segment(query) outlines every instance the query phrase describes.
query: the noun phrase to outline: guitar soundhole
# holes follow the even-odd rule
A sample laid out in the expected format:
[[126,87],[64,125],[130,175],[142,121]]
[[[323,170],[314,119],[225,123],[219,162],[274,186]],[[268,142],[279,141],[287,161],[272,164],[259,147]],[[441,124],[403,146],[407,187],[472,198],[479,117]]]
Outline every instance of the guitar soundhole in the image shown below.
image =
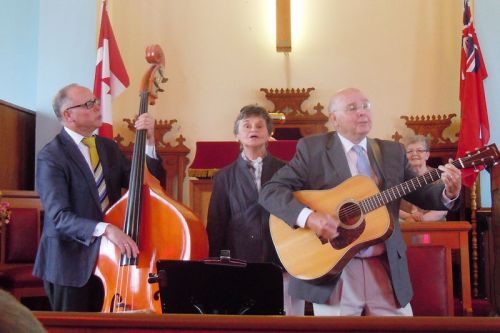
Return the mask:
[[340,208],[338,212],[338,216],[341,223],[338,228],[339,236],[334,239],[330,241],[331,246],[336,249],[339,250],[346,247],[356,240],[364,231],[365,227],[365,222],[362,218],[361,210],[358,204],[352,202],[348,202],[343,204]]
[[347,202],[340,207],[338,216],[339,216],[340,221],[347,226],[351,226],[356,224],[359,220],[361,216],[361,210],[358,204],[351,202]]

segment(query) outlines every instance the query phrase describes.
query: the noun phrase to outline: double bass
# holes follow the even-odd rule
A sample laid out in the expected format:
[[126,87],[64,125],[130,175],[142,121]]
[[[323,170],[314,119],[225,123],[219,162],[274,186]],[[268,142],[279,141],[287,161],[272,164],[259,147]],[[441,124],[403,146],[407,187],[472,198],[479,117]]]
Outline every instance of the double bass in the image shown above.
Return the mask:
[[[105,237],[102,238],[95,273],[102,281],[104,288],[104,300],[102,312],[121,312],[140,311],[161,313],[161,305],[157,283],[148,284],[148,275],[156,271],[155,264],[158,259],[187,260],[201,260],[208,256],[208,238],[202,222],[185,206],[169,197],[163,190],[158,180],[150,174],[145,165],[146,130],[137,130],[132,159],[129,190],[106,212],[104,220],[120,228],[136,242],[140,252],[136,258],[128,258],[125,254],[121,254],[120,249]],[[148,105],[154,105],[160,91],[162,93],[161,84],[167,81],[164,75],[164,55],[159,45],[153,45],[146,48],[146,59],[151,65],[142,78],[141,86],[139,115],[148,111]]]

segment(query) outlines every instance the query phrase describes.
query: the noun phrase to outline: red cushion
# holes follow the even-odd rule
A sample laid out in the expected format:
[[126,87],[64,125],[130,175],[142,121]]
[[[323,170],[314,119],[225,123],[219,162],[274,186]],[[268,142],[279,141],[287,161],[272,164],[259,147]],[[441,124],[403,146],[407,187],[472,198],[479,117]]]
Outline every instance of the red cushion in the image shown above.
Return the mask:
[[4,229],[6,232],[6,244],[5,263],[33,263],[36,255],[38,244],[38,217],[39,211],[35,208],[12,208],[10,222]]
[[[239,142],[233,141],[198,141],[196,144],[196,152],[194,160],[189,169],[220,169],[236,160],[240,152],[240,146]],[[292,159],[296,151],[297,140],[279,140],[268,142],[268,149],[271,154],[283,160],[288,161]],[[213,157],[217,155],[217,159]]]
[[448,316],[448,298],[446,248],[442,246],[412,246],[407,248],[407,253],[409,270],[414,292],[413,298],[411,301],[412,308],[415,316]]
[[0,274],[0,280],[4,284],[4,288],[8,290],[14,288],[39,287],[43,287],[43,281],[39,278],[32,275],[33,265],[20,265],[18,266],[12,266],[8,268],[2,270]]

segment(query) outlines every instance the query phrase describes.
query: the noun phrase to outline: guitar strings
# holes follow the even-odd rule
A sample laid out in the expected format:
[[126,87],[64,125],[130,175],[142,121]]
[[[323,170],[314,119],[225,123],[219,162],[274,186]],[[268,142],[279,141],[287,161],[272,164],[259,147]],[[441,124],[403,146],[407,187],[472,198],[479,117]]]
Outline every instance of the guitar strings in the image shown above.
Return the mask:
[[[385,190],[370,197],[364,199],[358,203],[352,202],[352,206],[346,209],[340,210],[339,217],[341,219],[361,215],[380,207],[394,200],[419,189],[423,186],[420,182],[421,180],[426,185],[439,179],[442,171],[438,169],[434,169],[420,176],[413,178],[398,185]],[[484,148],[482,153],[478,150],[474,155],[468,155],[462,158],[449,162],[459,169],[462,169],[466,164],[471,163],[474,168],[477,166],[469,160],[474,159],[478,159],[484,151],[492,150],[491,145]],[[363,209],[366,205],[371,206],[371,209]],[[491,162],[495,161],[494,157],[490,155]],[[481,164],[487,164],[482,158],[481,160]],[[394,198],[393,200],[391,197],[391,191]],[[400,188],[403,194],[402,196],[399,190]],[[413,190],[410,187],[412,184]],[[433,177],[439,177],[436,179]],[[406,194],[405,191],[409,191]]]

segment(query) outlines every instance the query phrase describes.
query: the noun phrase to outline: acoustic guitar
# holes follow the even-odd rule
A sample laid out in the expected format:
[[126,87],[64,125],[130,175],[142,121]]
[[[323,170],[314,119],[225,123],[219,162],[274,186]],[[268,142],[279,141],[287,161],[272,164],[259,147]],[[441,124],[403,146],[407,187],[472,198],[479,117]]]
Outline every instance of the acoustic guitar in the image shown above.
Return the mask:
[[[440,179],[442,171],[435,169],[422,175],[411,179],[403,183],[380,192],[376,184],[369,176],[353,176],[334,188],[326,190],[307,190],[294,192],[294,196],[297,200],[313,210],[330,214],[340,220],[338,231],[340,235],[333,240],[324,242],[311,230],[307,228],[293,228],[285,222],[274,215],[270,216],[270,228],[272,239],[280,259],[286,270],[293,276],[300,279],[309,280],[319,279],[340,273],[350,259],[356,255],[359,251],[372,245],[383,241],[391,235],[393,228],[393,222],[385,205]],[[500,157],[496,144],[491,144],[452,162],[454,166],[460,169],[473,168],[478,171],[480,166],[496,164]]]

